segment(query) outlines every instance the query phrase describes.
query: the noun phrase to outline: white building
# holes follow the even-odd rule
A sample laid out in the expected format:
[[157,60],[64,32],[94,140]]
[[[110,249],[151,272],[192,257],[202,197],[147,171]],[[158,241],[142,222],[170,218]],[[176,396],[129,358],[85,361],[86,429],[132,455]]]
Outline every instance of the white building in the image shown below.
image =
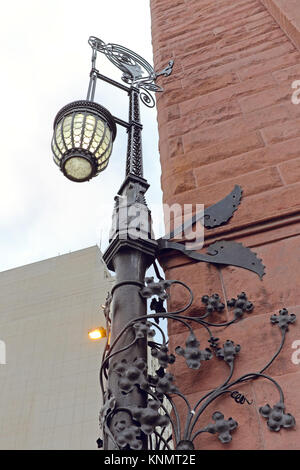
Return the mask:
[[91,341],[88,336],[88,331],[97,326],[106,326],[101,306],[105,300],[107,293],[112,287],[113,280],[103,261],[98,246],[92,247],[0,273],[0,341],[4,342],[6,351],[6,364],[0,363],[0,449],[97,449],[96,440],[99,436],[98,416],[100,407],[99,369],[105,340]]

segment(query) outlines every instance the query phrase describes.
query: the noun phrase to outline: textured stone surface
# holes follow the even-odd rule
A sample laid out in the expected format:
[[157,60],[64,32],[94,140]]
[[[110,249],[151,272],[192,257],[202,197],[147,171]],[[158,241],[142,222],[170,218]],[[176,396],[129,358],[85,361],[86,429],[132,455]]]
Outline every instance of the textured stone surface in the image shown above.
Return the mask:
[[263,4],[267,7],[270,12],[286,33],[298,48],[300,49],[300,13],[299,2],[296,0],[261,0]]
[[292,184],[298,182],[300,179],[300,160],[299,158],[281,164],[279,167],[279,170],[285,183],[288,184]]
[[[224,298],[234,297],[244,290],[255,303],[255,310],[240,322],[227,328],[213,328],[213,333],[224,341],[231,339],[242,345],[234,375],[259,370],[275,352],[280,342],[280,332],[277,326],[269,324],[269,316],[285,306],[295,313],[300,313],[298,295],[300,268],[299,250],[300,246],[300,105],[292,104],[292,82],[300,79],[300,54],[298,48],[300,17],[298,2],[282,0],[242,0],[238,2],[223,0],[191,0],[187,1],[151,0],[154,59],[156,68],[164,66],[169,57],[175,60],[173,77],[159,79],[165,90],[158,98],[158,117],[164,203],[212,205],[228,194],[235,184],[240,184],[244,190],[241,204],[228,224],[214,230],[205,231],[207,245],[220,237],[241,242],[255,251],[266,266],[266,275],[262,281],[252,272],[232,267],[226,267],[219,270],[212,266],[191,262],[182,255],[174,254],[165,255],[162,260],[168,279],[177,278],[189,284],[195,295],[194,305],[187,311],[188,316],[204,314],[201,295],[217,292]],[[262,379],[242,387],[254,402],[252,406],[236,404],[230,397],[218,399],[216,404],[207,408],[201,422],[206,425],[217,408],[241,423],[227,449],[300,449],[299,429],[271,433],[257,410],[270,387]],[[215,359],[203,363],[198,371],[186,369],[184,357],[179,357],[172,368],[181,387],[195,401],[206,391],[226,378],[226,365]],[[284,385],[290,412],[299,420],[299,408],[290,406],[292,393],[299,400],[298,383],[300,375],[299,365],[291,363],[292,341],[300,338],[300,325],[299,320],[290,329],[283,351],[267,371]],[[169,325],[170,346],[184,346],[187,334],[179,321]],[[197,448],[220,449],[225,447],[214,436],[203,434],[197,440]],[[178,308],[188,298],[177,288],[170,303],[170,308]],[[196,333],[203,350],[207,346],[207,331],[197,327]],[[214,314],[211,319],[218,324],[232,315],[226,308],[222,315]],[[274,13],[271,4],[281,9],[280,20]]]

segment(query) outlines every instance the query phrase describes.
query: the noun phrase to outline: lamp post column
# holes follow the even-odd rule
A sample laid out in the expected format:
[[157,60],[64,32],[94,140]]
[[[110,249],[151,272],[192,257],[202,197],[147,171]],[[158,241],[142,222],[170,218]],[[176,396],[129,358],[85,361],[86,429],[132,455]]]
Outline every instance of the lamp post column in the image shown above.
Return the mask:
[[[144,194],[149,186],[143,175],[141,130],[139,103],[139,91],[132,87],[130,91],[128,141],[126,171],[126,176],[116,198],[110,244],[103,257],[109,269],[116,272],[116,281],[112,291],[111,316],[111,333],[110,344],[113,345],[115,340],[129,322],[147,314],[146,300],[141,297],[139,293],[144,284],[146,270],[152,263],[155,257],[157,246],[156,242],[152,237],[151,216],[146,204]],[[129,393],[124,393],[119,384],[120,376],[120,364],[123,369],[122,379],[124,385],[124,378],[130,370],[134,373],[136,365],[147,368],[147,338],[139,338],[131,347],[126,348],[135,341],[135,328],[128,328],[125,333],[119,339],[110,353],[121,351],[115,356],[111,357],[108,370],[108,387],[110,394],[116,398],[115,412],[110,421],[109,426],[111,434],[115,437],[123,430],[133,426],[133,421],[129,410],[131,406],[146,406],[147,398],[146,393],[134,386],[130,388],[130,377],[128,383]],[[104,440],[104,448],[112,450],[117,446],[107,435]],[[147,450],[147,437],[141,432],[142,448]]]

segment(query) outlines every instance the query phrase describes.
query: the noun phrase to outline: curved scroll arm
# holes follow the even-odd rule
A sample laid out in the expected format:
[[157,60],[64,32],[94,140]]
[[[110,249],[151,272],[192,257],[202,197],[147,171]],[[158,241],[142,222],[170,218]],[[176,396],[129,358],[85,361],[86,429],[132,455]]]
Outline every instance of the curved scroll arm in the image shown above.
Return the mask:
[[141,98],[142,102],[149,107],[153,107],[154,100],[153,99],[149,92],[162,92],[163,88],[155,83],[156,79],[160,76],[169,76],[172,72],[174,61],[170,60],[167,66],[161,72],[155,72],[152,66],[142,57],[133,51],[121,45],[110,43],[107,44],[103,41],[95,36],[91,36],[88,41],[93,50],[104,54],[107,58],[112,63],[123,72],[122,79],[125,83],[129,84],[143,90]]

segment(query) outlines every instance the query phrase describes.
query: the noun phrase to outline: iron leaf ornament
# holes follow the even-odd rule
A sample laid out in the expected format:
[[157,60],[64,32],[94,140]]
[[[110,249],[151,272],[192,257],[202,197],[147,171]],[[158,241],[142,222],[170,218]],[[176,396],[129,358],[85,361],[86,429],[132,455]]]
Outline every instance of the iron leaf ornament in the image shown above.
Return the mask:
[[196,222],[201,221],[205,228],[210,229],[216,228],[228,222],[238,208],[242,197],[242,188],[237,184],[232,191],[224,198],[213,205],[205,209],[203,213],[196,214],[188,221],[167,235],[157,240],[158,244],[159,253],[169,250],[175,250],[196,261],[209,263],[219,266],[235,266],[240,268],[249,270],[257,274],[261,280],[265,272],[265,267],[262,262],[252,250],[237,242],[224,240],[218,241],[208,246],[206,254],[200,253],[193,250],[186,249],[184,244],[170,241],[178,235],[183,233],[194,225]]
[[161,238],[169,240],[174,238],[178,235],[192,227],[196,222],[200,221],[205,228],[210,229],[216,228],[228,222],[238,208],[241,201],[243,189],[237,184],[232,191],[224,198],[215,204],[204,209],[204,212],[195,214],[192,218],[187,221],[181,226],[177,228],[173,231]]
[[[224,445],[232,441],[232,432],[242,432],[234,418],[225,418],[222,411],[215,411],[212,415],[213,422],[197,430],[197,424],[205,409],[220,397],[229,396],[239,405],[247,402],[250,407],[255,404],[236,390],[236,386],[262,377],[270,382],[279,392],[279,402],[272,407],[268,404],[260,407],[259,412],[267,421],[269,430],[278,432],[283,428],[292,428],[295,424],[295,418],[290,414],[285,412],[284,395],[280,385],[264,371],[273,363],[283,346],[289,326],[295,322],[296,316],[283,309],[276,315],[271,315],[271,323],[278,324],[281,334],[281,344],[266,365],[256,372],[250,372],[232,380],[238,361],[238,357],[243,354],[241,346],[228,339],[219,347],[219,339],[212,334],[211,328],[227,327],[234,323],[242,321],[243,314],[253,312],[254,306],[245,292],[238,293],[235,298],[223,301],[218,293],[203,296],[202,301],[208,311],[203,315],[190,316],[185,313],[191,305],[193,298],[190,288],[181,281],[147,278],[145,287],[140,290],[141,297],[151,300],[157,296],[170,299],[170,287],[175,284],[185,288],[190,295],[190,300],[185,306],[175,311],[156,311],[130,321],[119,337],[106,352],[100,374],[101,387],[105,394],[103,377],[112,357],[114,358],[113,368],[121,392],[126,395],[138,392],[147,397],[145,406],[131,406],[118,408],[118,400],[113,397],[110,392],[106,392],[104,404],[101,414],[101,424],[103,429],[113,440],[118,449],[141,450],[143,440],[148,439],[148,448],[154,450],[191,450],[195,448],[195,440],[204,433],[215,434]],[[189,331],[184,346],[178,346],[174,348],[177,355],[184,357],[187,367],[194,369],[196,374],[202,374],[201,361],[223,360],[229,369],[228,377],[202,396],[194,406],[189,403],[188,399],[180,390],[180,384],[176,383],[170,369],[177,359],[172,352],[163,331],[157,322],[158,318],[177,322]],[[118,350],[118,341],[130,330],[136,339],[127,347],[133,347],[135,342],[148,339],[149,354],[157,361],[158,368],[153,376],[148,374],[146,362],[138,357],[132,363],[124,359],[118,361],[118,355],[123,349]],[[225,303],[232,310],[233,319],[219,323],[211,323],[207,318],[213,310],[223,315]],[[205,329],[208,335],[208,347],[200,350],[200,343],[196,334],[200,327]],[[130,425],[124,417],[124,412],[134,420]],[[157,333],[160,333],[159,341],[155,340]],[[187,410],[184,419],[184,406]],[[182,404],[177,403],[181,398]],[[100,437],[98,444],[103,441]]]
[[196,261],[200,262],[204,262],[222,267],[227,266],[233,266],[245,269],[253,272],[258,275],[261,280],[265,272],[265,267],[262,262],[253,251],[240,243],[224,240],[215,242],[208,246],[206,254],[191,250],[186,250],[184,244],[183,244],[162,239],[158,239],[158,244],[159,254],[167,250],[175,250]]
[[224,224],[227,223],[237,209],[241,201],[243,189],[237,184],[232,191],[223,199],[219,201],[215,204],[209,207],[204,210],[204,226],[208,229],[212,229]]
[[216,352],[217,357],[221,358],[222,359],[228,364],[232,364],[234,360],[236,355],[239,353],[241,348],[240,345],[235,345],[233,341],[229,340],[226,340],[225,344],[224,342],[223,348],[218,348]]
[[211,351],[208,347],[204,350],[200,350],[199,347],[200,344],[193,332],[190,334],[186,341],[186,349],[179,346],[175,347],[175,352],[179,355],[183,356],[186,360],[188,367],[192,369],[199,369],[202,361],[210,360],[213,356]]
[[227,421],[222,413],[217,411],[213,414],[212,418],[215,422],[214,424],[210,424],[206,427],[206,431],[212,434],[218,434],[218,438],[223,444],[228,443],[232,440],[231,432],[237,428],[238,424],[235,420],[230,417]]
[[287,428],[294,427],[296,423],[295,418],[289,413],[285,414],[285,406],[283,402],[278,402],[280,403],[275,404],[272,409],[268,403],[262,407],[260,407],[259,411],[262,416],[267,419],[267,424],[270,430],[276,432],[280,431],[281,427]]
[[296,319],[296,315],[292,313],[293,314],[289,314],[288,309],[284,308],[279,311],[279,315],[278,316],[275,314],[271,316],[271,322],[274,324],[278,324],[279,328],[283,331],[288,331],[289,328],[288,325],[294,323]]

